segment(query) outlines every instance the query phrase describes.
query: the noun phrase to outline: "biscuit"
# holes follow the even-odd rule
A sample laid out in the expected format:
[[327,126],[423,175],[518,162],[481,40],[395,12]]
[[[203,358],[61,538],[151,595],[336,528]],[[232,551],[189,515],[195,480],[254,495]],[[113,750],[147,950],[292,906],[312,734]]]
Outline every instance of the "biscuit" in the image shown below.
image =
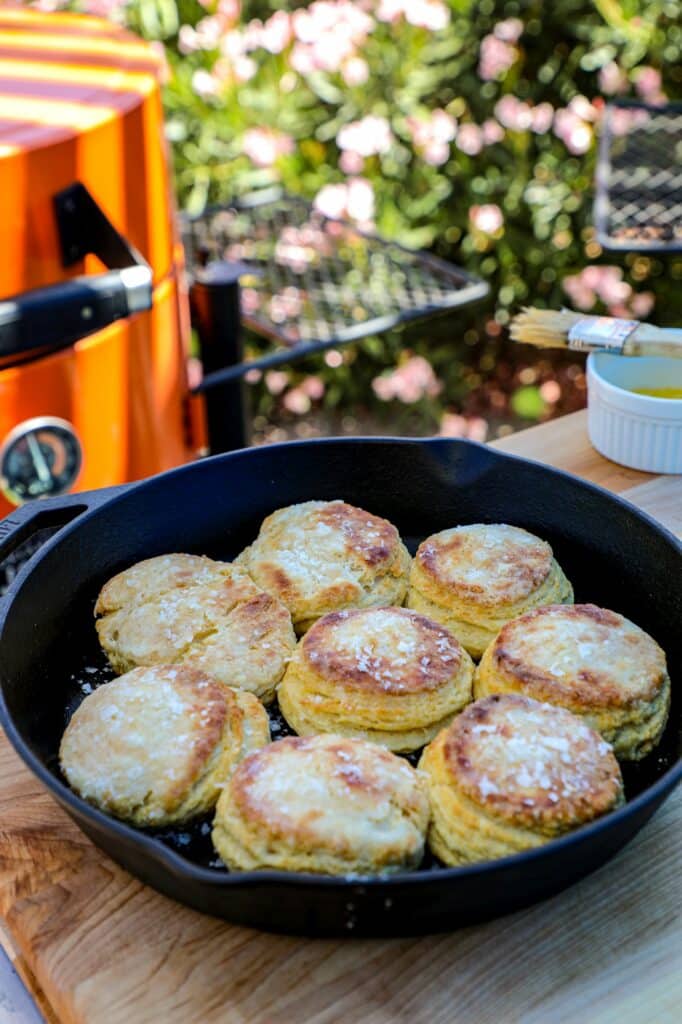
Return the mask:
[[432,815],[427,842],[433,853],[446,864],[453,866],[499,858],[536,847],[587,823],[624,803],[621,771],[608,742],[569,711],[516,695],[505,694],[488,697],[471,705],[424,750],[419,767],[427,776]]
[[664,652],[647,633],[619,614],[586,604],[571,606],[556,605],[534,610],[507,624],[484,654],[475,676],[474,693],[477,698],[493,693],[515,692],[564,707],[581,716],[612,744],[617,757],[624,760],[638,760],[647,755],[660,740],[668,716],[671,689]]
[[136,669],[100,687],[87,696],[75,712],[63,736],[59,753],[61,769],[73,790],[101,810],[138,826],[158,826],[181,823],[212,809],[226,780],[243,756],[269,743],[269,723],[266,711],[254,695],[222,686],[205,674],[184,666],[158,666]]
[[321,616],[331,611],[371,606],[402,605],[407,589],[410,557],[395,527],[387,521],[337,499],[329,502],[311,501],[278,510],[266,518],[255,541],[234,560],[247,570],[259,587],[280,599],[290,611],[296,631],[300,636]]
[[118,574],[102,588],[95,607],[96,626],[100,641],[115,672],[124,673],[136,667],[160,664],[185,664],[207,673],[226,685],[250,691],[267,703],[273,699],[276,685],[283,673],[296,641],[289,614],[281,602],[259,589],[243,568],[196,555],[166,554],[140,562]]
[[423,746],[472,699],[473,661],[452,635],[442,626],[405,608],[375,608],[330,613],[317,621],[300,641],[277,690],[279,705],[286,720],[299,735],[323,732],[368,739],[397,752],[410,752]]
[[499,524],[476,524],[455,527],[430,536],[419,547],[411,569],[407,606],[438,621],[451,631],[474,658],[478,659],[504,623],[533,607],[554,603],[573,603],[573,589],[554,557],[549,544],[521,528]]
[[425,781],[406,761],[369,742],[331,735],[291,737],[276,742],[245,759],[229,781],[218,800],[212,835],[214,846],[226,865],[242,870],[273,869],[334,875],[388,873],[417,867],[422,857],[429,812]]

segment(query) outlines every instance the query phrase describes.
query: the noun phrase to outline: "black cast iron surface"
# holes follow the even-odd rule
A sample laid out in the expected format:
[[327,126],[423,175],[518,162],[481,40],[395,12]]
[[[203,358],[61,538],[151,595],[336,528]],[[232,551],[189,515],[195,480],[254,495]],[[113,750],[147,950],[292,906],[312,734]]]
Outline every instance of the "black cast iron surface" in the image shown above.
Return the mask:
[[[606,861],[642,826],[680,778],[680,703],[677,697],[681,659],[682,581],[679,543],[662,528],[624,502],[567,475],[463,441],[397,441],[372,439],[302,442],[222,455],[115,492],[75,496],[25,508],[0,524],[0,556],[34,532],[73,519],[41,549],[13,583],[1,609],[0,636],[3,723],[18,752],[92,839],[129,870],[170,896],[204,911],[257,927],[311,934],[405,934],[446,929],[504,913],[555,893]],[[667,652],[673,683],[673,706],[669,725],[660,748],[638,766],[625,766],[627,807],[567,837],[520,856],[462,869],[446,869],[428,858],[419,871],[385,879],[325,878],[277,873],[227,873],[212,852],[208,817],[181,829],[137,831],[90,808],[63,784],[55,758],[65,723],[88,691],[112,677],[96,641],[91,608],[99,588],[113,573],[142,558],[168,551],[190,551],[230,560],[254,537],[264,516],[279,506],[310,499],[339,497],[393,520],[412,550],[425,535],[458,523],[503,521],[523,526],[549,540],[560,563],[574,583],[577,601],[589,600],[624,613],[652,634]],[[276,708],[271,712],[274,739],[287,733]]]

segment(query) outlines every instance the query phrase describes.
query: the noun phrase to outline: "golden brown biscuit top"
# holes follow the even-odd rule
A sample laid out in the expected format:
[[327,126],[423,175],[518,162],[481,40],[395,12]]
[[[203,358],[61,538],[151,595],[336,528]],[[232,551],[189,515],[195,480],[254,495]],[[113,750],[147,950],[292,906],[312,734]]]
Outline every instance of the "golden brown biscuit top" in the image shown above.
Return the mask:
[[278,510],[265,519],[258,537],[250,549],[250,563],[259,562],[259,580],[266,590],[275,589],[287,604],[331,586],[357,585],[359,571],[369,570],[378,573],[390,567],[396,556],[400,539],[396,528],[387,521],[339,500],[329,502],[311,501]]
[[484,604],[506,604],[525,599],[543,583],[550,571],[553,557],[550,545],[521,528],[502,524],[475,524],[456,527],[433,535],[425,540],[418,549],[415,560],[419,568],[436,582],[464,600]]
[[449,631],[426,617],[406,609],[391,607],[334,612],[327,614],[310,629],[302,642],[302,656],[316,674],[341,682],[348,687],[392,694],[411,693],[436,689],[452,679],[461,665],[463,654],[461,646]]
[[225,595],[234,592],[233,605],[259,593],[258,589],[244,570],[229,563],[215,561],[207,557],[180,553],[172,553],[146,559],[124,570],[107,582],[100,592],[94,614],[99,615],[115,611],[132,603],[144,603],[166,595],[177,598],[185,592],[193,588],[215,588],[219,593],[222,587]]
[[381,847],[413,839],[415,820],[425,825],[428,817],[428,800],[423,780],[407,762],[384,749],[362,740],[329,735],[291,737],[280,740],[247,757],[238,768],[230,783],[231,795],[241,814],[252,826],[300,847],[320,845],[351,849]]
[[[240,619],[243,634],[252,644],[261,641],[270,629],[286,631],[290,621],[288,612],[276,599],[259,589],[244,568],[198,556],[169,554],[138,563],[120,573],[103,587],[95,607],[95,614],[100,616],[98,628],[106,636],[113,634],[129,659],[141,665],[176,663],[187,654],[196,653],[195,644],[210,645],[211,639],[230,627],[238,627]],[[235,614],[234,622],[227,617]]]
[[568,702],[579,702],[583,708],[611,706],[620,707],[656,697],[666,675],[665,653],[648,634],[621,615],[589,604],[571,606],[552,605],[530,611],[505,625],[493,644],[493,668],[510,675],[535,694],[548,698],[561,696]]
[[182,802],[220,742],[234,695],[205,674],[186,667],[157,666],[136,669],[98,688],[88,695],[73,715],[62,740],[60,758],[70,781],[82,795],[106,806],[125,803],[130,808],[144,803],[152,793],[154,801],[170,810]]
[[542,703],[514,694],[500,694],[477,701],[454,719],[446,734],[444,756],[449,773],[458,789],[476,803],[516,823],[525,824],[545,821],[560,825],[590,819],[612,807],[622,788],[620,769],[609,744],[595,731],[565,709]]

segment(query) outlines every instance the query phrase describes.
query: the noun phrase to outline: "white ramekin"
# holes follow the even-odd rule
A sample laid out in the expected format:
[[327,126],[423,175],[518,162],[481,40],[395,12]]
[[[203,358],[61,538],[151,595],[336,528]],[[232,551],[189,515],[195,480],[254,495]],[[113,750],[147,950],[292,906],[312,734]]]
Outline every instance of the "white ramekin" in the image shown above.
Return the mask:
[[620,464],[636,469],[658,473],[682,473],[682,399],[657,398],[634,393],[630,388],[682,388],[682,359],[647,357],[634,358],[592,352],[587,361],[588,405],[588,431],[591,442],[602,455]]

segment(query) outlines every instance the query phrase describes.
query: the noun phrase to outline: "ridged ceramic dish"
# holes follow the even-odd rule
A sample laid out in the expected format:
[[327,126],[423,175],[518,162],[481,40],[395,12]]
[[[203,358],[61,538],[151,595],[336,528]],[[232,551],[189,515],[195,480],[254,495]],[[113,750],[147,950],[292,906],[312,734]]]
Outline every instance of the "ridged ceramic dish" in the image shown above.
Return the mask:
[[620,464],[639,470],[658,473],[682,473],[682,399],[654,397],[636,393],[631,389],[682,389],[682,359],[646,357],[630,358],[602,353],[591,353],[587,362],[588,400],[588,430],[591,442],[602,455]]

